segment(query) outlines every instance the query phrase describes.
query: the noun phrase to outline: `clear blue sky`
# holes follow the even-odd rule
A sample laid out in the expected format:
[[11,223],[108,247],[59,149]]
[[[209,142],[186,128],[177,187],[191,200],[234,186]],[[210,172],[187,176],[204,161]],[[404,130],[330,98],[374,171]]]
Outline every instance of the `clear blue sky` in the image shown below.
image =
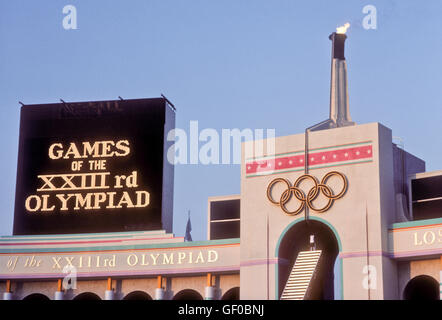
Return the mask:
[[[66,101],[105,100],[121,96],[125,98],[157,97],[163,92],[177,107],[177,127],[188,130],[189,120],[198,120],[200,128],[275,128],[277,136],[300,133],[307,127],[328,117],[330,64],[330,42],[327,37],[339,25],[350,22],[346,51],[349,74],[350,114],[357,123],[380,122],[393,130],[393,135],[402,137],[406,150],[427,161],[427,171],[442,169],[441,119],[442,109],[442,2],[438,0],[365,1],[225,0],[170,0],[94,1],[78,0],[36,1],[0,0],[0,126],[1,130],[0,235],[10,235],[12,230],[19,126],[19,101],[29,104],[58,102],[60,97]],[[240,193],[240,165],[180,165],[175,170],[174,233],[179,236],[184,235],[188,209],[192,211],[193,239],[206,239],[207,196]],[[78,30],[66,30],[62,28],[63,8],[67,3],[77,7]],[[367,3],[377,7],[377,30],[365,30],[362,26],[362,9]]]

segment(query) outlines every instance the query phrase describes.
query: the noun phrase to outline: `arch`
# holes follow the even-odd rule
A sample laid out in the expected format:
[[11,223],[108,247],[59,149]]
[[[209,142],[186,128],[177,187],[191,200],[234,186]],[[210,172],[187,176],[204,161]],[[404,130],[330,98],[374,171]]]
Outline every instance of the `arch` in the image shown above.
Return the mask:
[[297,252],[308,249],[308,235],[311,233],[316,234],[315,238],[324,249],[320,264],[327,267],[322,267],[320,272],[328,274],[321,274],[319,282],[323,283],[322,287],[315,288],[316,298],[329,299],[343,299],[343,280],[342,259],[338,256],[342,249],[342,244],[339,236],[335,228],[327,221],[321,218],[315,216],[311,216],[307,223],[303,217],[293,221],[284,229],[279,238],[275,248],[275,256],[278,258],[275,267],[275,299],[279,299],[285,282],[288,277],[297,255]]
[[439,282],[431,276],[425,275],[419,275],[410,280],[409,281],[406,286],[403,293],[403,300],[440,300],[440,293]]
[[140,290],[131,292],[124,297],[123,300],[152,300],[152,297],[147,293],[143,291],[138,291]]
[[23,300],[30,301],[49,301],[50,299],[50,298],[43,294],[39,293],[32,293],[34,294],[27,295],[27,296],[23,298]]
[[101,299],[97,294],[90,292],[86,292],[79,294],[72,299],[74,300],[101,300]]
[[221,300],[239,300],[240,298],[240,288],[238,287],[234,287],[230,289],[221,297]]
[[172,300],[203,300],[203,297],[197,291],[190,289],[185,289],[180,291],[176,294],[175,295]]
[[[321,222],[329,227],[333,233],[338,243],[339,251],[340,252],[342,252],[342,244],[339,235],[333,225],[332,225],[327,221],[321,218],[315,216],[311,216],[310,215],[309,220],[313,220]],[[305,220],[304,218],[300,218],[292,222],[284,229],[279,238],[276,247],[275,252],[275,256],[277,256],[279,249],[280,244],[285,235],[289,229],[290,229],[296,224]]]

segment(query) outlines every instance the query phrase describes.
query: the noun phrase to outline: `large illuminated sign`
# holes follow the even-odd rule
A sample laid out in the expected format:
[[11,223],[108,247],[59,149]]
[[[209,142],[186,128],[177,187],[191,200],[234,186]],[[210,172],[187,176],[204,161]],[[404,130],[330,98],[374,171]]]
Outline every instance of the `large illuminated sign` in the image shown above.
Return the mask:
[[[27,212],[45,212],[60,211],[106,209],[146,207],[149,203],[149,193],[144,190],[137,190],[133,196],[129,191],[116,192],[125,188],[132,190],[138,188],[138,172],[134,171],[129,175],[115,175],[110,180],[112,172],[107,171],[107,159],[95,160],[87,160],[95,158],[119,156],[128,156],[130,152],[130,144],[128,140],[115,141],[96,141],[92,144],[88,142],[82,142],[84,152],[80,153],[75,143],[70,143],[66,150],[62,143],[51,144],[49,148],[49,158],[53,160],[66,159],[86,159],[72,161],[70,168],[72,172],[79,172],[84,166],[90,173],[51,174],[38,175],[41,185],[36,194],[28,196],[25,201],[25,207]],[[116,151],[111,151],[111,146],[116,147]],[[86,194],[78,192],[88,190]],[[102,144],[102,152],[98,152]],[[88,192],[92,190],[98,192]]]
[[174,113],[165,99],[132,100],[23,106],[21,112],[20,137],[14,225],[14,234],[40,234],[105,232],[164,229],[171,232],[172,224],[173,178],[173,166],[167,162],[167,131],[174,127]]

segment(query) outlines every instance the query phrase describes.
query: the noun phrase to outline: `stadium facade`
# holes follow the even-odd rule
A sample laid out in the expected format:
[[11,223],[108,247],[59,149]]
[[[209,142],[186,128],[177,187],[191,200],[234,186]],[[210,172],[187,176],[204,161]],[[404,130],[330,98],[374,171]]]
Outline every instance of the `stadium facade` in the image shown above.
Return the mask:
[[380,123],[355,124],[350,117],[347,88],[347,66],[344,54],[345,33],[332,33],[332,47],[330,118],[298,134],[242,143],[241,194],[208,198],[208,241],[184,241],[184,237],[174,237],[172,230],[173,166],[165,160],[170,145],[165,136],[175,123],[175,107],[165,98],[22,106],[14,235],[0,237],[0,289],[5,300],[18,299],[280,299],[440,299],[442,292],[442,171],[425,172],[425,162],[394,143],[391,130]]

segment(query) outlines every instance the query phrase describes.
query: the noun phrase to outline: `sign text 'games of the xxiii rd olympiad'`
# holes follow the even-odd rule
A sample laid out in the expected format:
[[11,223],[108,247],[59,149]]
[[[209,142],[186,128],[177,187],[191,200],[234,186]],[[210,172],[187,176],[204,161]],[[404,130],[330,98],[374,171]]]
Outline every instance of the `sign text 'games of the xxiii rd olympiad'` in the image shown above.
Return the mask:
[[165,229],[171,228],[173,184],[173,166],[167,162],[165,155],[168,148],[166,144],[166,131],[174,127],[174,113],[165,99],[144,99],[77,103],[67,103],[23,106],[21,112],[19,152],[14,227],[14,234],[40,234],[106,232]]

